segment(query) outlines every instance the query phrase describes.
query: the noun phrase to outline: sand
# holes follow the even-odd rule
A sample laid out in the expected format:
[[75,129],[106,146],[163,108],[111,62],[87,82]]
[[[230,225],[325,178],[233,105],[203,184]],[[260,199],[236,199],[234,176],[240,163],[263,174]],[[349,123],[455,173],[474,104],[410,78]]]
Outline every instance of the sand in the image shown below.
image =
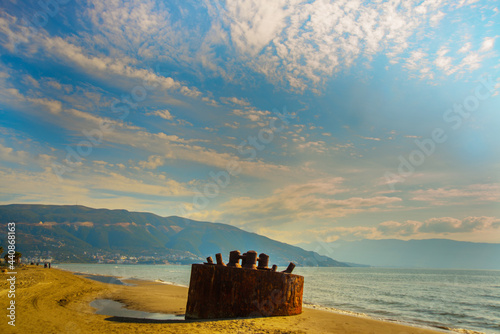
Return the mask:
[[90,302],[97,298],[106,298],[123,302],[131,309],[153,312],[184,314],[187,298],[187,288],[147,281],[131,280],[134,286],[127,286],[97,282],[69,272],[53,268],[49,269],[33,266],[28,266],[23,268],[18,268],[16,294],[16,324],[15,329],[7,324],[8,291],[6,274],[0,274],[0,308],[3,313],[0,325],[0,332],[5,333],[183,333],[339,333],[427,334],[443,332],[342,314],[304,308],[304,312],[298,316],[206,321],[173,321],[143,320],[95,314]]

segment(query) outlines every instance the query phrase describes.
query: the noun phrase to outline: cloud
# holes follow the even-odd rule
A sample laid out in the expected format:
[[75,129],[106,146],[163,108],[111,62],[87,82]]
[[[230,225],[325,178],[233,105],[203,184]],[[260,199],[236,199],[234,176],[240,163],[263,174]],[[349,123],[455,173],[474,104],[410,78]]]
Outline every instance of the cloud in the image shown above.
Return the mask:
[[429,55],[421,50],[411,51],[409,56],[406,60],[403,66],[411,71],[415,72],[419,72],[418,78],[423,79],[430,79],[430,80],[434,79],[434,74],[431,70],[431,63],[428,59]]
[[494,47],[495,37],[487,37],[485,38],[484,38],[483,42],[479,51],[482,52],[487,52],[491,50]]
[[437,67],[448,75],[449,75],[455,72],[456,70],[452,65],[452,59],[451,57],[447,57],[446,54],[450,51],[445,47],[441,47],[437,53],[438,57],[435,59],[434,63]]
[[21,105],[27,110],[34,114],[41,114],[39,109],[40,107],[54,115],[58,115],[62,110],[62,102],[58,100],[48,98],[44,98],[29,96],[23,94],[16,88],[9,88],[4,82],[1,92],[0,90],[0,95],[2,98],[2,102],[8,104],[15,106],[19,106]]
[[472,44],[469,42],[465,43],[458,51],[458,53],[467,53],[471,48]]
[[243,109],[234,109],[232,114],[246,118],[254,122],[257,122],[262,120],[264,116],[266,116],[270,114],[270,112],[268,111],[264,111],[258,110],[253,107],[247,107]]
[[375,141],[381,141],[381,139],[379,138],[371,137],[367,137],[359,136],[363,139]]
[[166,90],[177,90],[182,94],[189,97],[197,97],[202,94],[195,88],[191,88],[184,86],[179,82],[170,77],[165,77],[157,74],[147,69],[139,69],[130,65],[128,59],[122,58],[113,58],[106,56],[94,56],[86,54],[82,47],[73,44],[59,37],[45,37],[43,40],[43,46],[50,54],[79,68],[96,76],[104,77],[107,74],[117,75],[133,79],[141,80],[141,82],[154,83]]
[[47,110],[53,114],[58,114],[61,112],[62,108],[62,104],[60,101],[44,98],[27,98],[28,101],[33,103],[33,104],[42,106],[46,108]]
[[[287,13],[287,26],[279,33],[263,50],[258,62],[254,63],[257,70],[277,81],[285,80],[293,89],[304,90],[309,82],[316,86],[339,71],[349,68],[362,57],[370,61],[375,54],[383,52],[393,60],[409,47],[409,41],[412,36],[429,25],[436,25],[443,16],[443,12],[438,16],[428,14],[437,12],[443,5],[442,1],[425,2],[417,6],[408,5],[402,6],[393,2],[385,2],[365,4],[358,1],[339,1],[331,3],[318,0],[313,2],[291,1]],[[279,23],[281,15],[277,16]]]
[[408,220],[404,223],[400,223],[395,221],[387,221],[382,223],[377,227],[377,231],[379,231],[383,235],[391,235],[408,236],[416,234],[421,225],[421,222]]
[[164,119],[169,120],[173,120],[174,118],[174,116],[167,110],[156,110],[156,111],[148,113],[145,114],[148,115],[153,115],[158,116]]
[[224,13],[224,18],[230,27],[231,39],[233,43],[240,53],[246,56],[254,57],[278,35],[280,31],[284,28],[288,10],[284,9],[289,1],[283,0],[268,1],[264,0],[244,0],[242,1],[227,1]]
[[318,153],[325,153],[327,149],[324,141],[310,141],[305,143],[297,145],[297,149],[304,151],[312,151]]
[[3,145],[0,142],[0,160],[3,162],[12,162],[24,165],[28,163],[29,159],[29,154],[25,151],[14,151],[14,149]]
[[164,163],[164,159],[160,156],[156,155],[152,155],[151,157],[150,155],[147,161],[140,161],[139,164],[142,168],[152,169],[156,169],[158,167],[163,165]]
[[24,75],[23,78],[22,83],[27,86],[32,86],[36,88],[40,88],[40,83],[30,75]]
[[383,239],[394,238],[407,240],[416,238],[420,239],[437,238],[453,238],[460,239],[460,237],[465,235],[468,240],[475,234],[481,235],[487,233],[500,233],[500,219],[495,217],[481,216],[470,216],[461,219],[450,217],[442,217],[430,218],[424,221],[408,220],[401,222],[392,220],[383,222],[375,226],[357,226],[347,227],[343,226],[322,228],[307,232],[316,234],[322,240],[329,242],[339,239],[348,240],[373,239]]
[[[92,207],[105,207],[111,209],[120,209],[127,208],[128,210],[145,211],[157,210],[168,205],[170,199],[177,196],[187,196],[192,194],[183,185],[172,180],[163,180],[156,178],[149,183],[143,181],[136,178],[131,178],[104,170],[99,173],[93,173],[91,178],[85,174],[90,171],[83,166],[71,175],[65,175],[64,181],[60,181],[52,171],[50,167],[38,172],[0,168],[0,178],[4,181],[0,182],[0,191],[6,198],[15,198],[15,202],[34,203],[46,203],[66,205],[75,203]],[[9,204],[11,200],[1,203]]]
[[139,175],[128,176],[111,171],[107,171],[100,174],[94,173],[92,179],[85,181],[81,180],[88,183],[87,188],[90,189],[98,189],[105,192],[121,192],[125,194],[132,193],[149,196],[167,197],[182,196],[187,196],[192,195],[192,192],[186,188],[184,184],[171,179],[163,180],[159,178],[147,182],[141,179]]
[[439,23],[445,16],[445,13],[438,11],[435,15],[430,18],[430,22],[432,27],[436,27]]
[[413,195],[412,200],[429,202],[435,205],[456,204],[458,200],[473,202],[496,202],[500,201],[500,184],[496,183],[492,184],[475,184],[467,186],[461,189],[455,188],[442,188],[419,190],[417,190],[410,193]]
[[404,63],[404,67],[410,71],[410,76],[416,76],[412,73],[418,72],[417,77],[431,81],[435,79],[437,74],[442,73],[447,76],[455,75],[462,78],[465,73],[478,70],[486,59],[494,54],[490,52],[494,45],[495,37],[485,37],[480,48],[476,50],[472,50],[472,43],[466,41],[462,47],[453,54],[447,45],[443,45],[434,53],[430,52],[426,52],[422,49],[411,51],[409,56]]
[[[95,45],[84,45],[85,38],[64,39],[60,37],[51,37],[45,30],[41,29],[36,39],[21,38],[20,36],[27,33],[31,36],[27,28],[22,26],[18,18],[7,15],[0,18],[0,30],[5,35],[10,37],[8,41],[0,40],[0,43],[13,52],[15,44],[30,42],[28,51],[24,50],[27,57],[51,57],[55,60],[66,63],[88,74],[107,79],[111,76],[119,76],[139,80],[143,83],[154,84],[165,90],[171,90],[176,91],[188,97],[196,98],[202,95],[197,88],[185,86],[171,77],[158,74],[149,69],[135,68],[137,60],[116,52],[113,56],[103,55],[96,51]],[[130,7],[130,13],[121,12],[121,16],[143,18],[142,14],[146,15],[151,7],[136,2],[134,7]],[[156,20],[142,20],[138,25],[137,30],[132,30],[130,26],[124,31],[135,32],[147,30],[161,20],[161,17]],[[122,35],[119,31],[112,29],[113,40]],[[106,18],[113,21],[119,18],[112,14]],[[95,2],[94,8],[101,8],[100,2]],[[98,40],[101,38],[97,35],[87,39]],[[136,42],[141,42],[141,38],[136,38]],[[110,44],[102,45],[109,48]],[[116,84],[114,80],[108,81]],[[99,18],[92,16],[97,20]]]
[[247,226],[253,229],[263,226],[274,226],[290,224],[299,222],[303,224],[310,221],[323,221],[345,216],[356,213],[370,211],[378,211],[383,210],[402,200],[396,197],[377,196],[373,197],[350,197],[341,199],[336,196],[349,191],[342,186],[343,178],[326,178],[315,180],[302,184],[292,184],[276,190],[270,195],[262,198],[240,197],[233,198],[220,205],[223,220],[234,224]]
[[480,217],[470,216],[463,219],[448,217],[431,218],[424,221],[425,222],[407,220],[407,221],[402,223],[391,221],[381,223],[377,228],[377,230],[386,236],[413,236],[425,234],[434,234],[443,235],[459,233],[468,233],[481,231],[491,229],[491,228],[496,229],[500,228],[500,219],[493,217],[480,216]]
[[249,106],[250,104],[247,100],[243,99],[239,99],[235,97],[221,97],[220,99],[223,103],[230,104],[230,103],[235,104],[241,106]]
[[121,120],[117,120],[101,117],[88,112],[75,109],[65,109],[64,112],[60,115],[60,119],[65,128],[71,129],[81,133],[82,129],[88,130],[91,129],[107,129],[101,132],[110,132],[105,135],[110,136],[119,129],[130,130],[140,130],[141,128],[136,126],[127,124]]
[[459,8],[466,6],[471,5],[479,1],[480,0],[460,0],[459,2],[455,3],[455,5],[458,9]]
[[241,125],[237,122],[229,123],[226,123],[228,122],[224,123],[224,126],[227,127],[234,129],[238,129],[240,126]]

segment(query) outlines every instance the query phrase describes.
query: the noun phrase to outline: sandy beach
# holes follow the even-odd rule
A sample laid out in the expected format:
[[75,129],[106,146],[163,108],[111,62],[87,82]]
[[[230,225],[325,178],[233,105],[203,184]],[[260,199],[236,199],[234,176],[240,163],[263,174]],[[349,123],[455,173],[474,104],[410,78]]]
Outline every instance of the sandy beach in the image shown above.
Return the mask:
[[[15,330],[7,324],[7,319],[4,314],[0,328],[2,332],[13,333],[186,333],[359,333],[410,334],[443,333],[437,331],[359,317],[304,308],[303,314],[296,316],[208,321],[143,320],[95,314],[95,310],[89,303],[98,298],[112,299],[124,303],[130,309],[161,313],[184,314],[188,288],[148,281],[132,280],[127,282],[135,285],[121,285],[98,282],[73,273],[53,268],[49,269],[32,266],[17,269],[16,298],[16,323]],[[1,275],[0,306],[5,314],[9,303],[6,273]]]

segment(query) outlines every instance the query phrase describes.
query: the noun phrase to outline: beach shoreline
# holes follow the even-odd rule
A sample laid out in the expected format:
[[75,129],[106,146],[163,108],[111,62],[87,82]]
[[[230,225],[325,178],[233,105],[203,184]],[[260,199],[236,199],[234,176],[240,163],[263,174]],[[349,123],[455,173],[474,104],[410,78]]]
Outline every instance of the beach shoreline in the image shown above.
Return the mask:
[[[424,334],[453,332],[441,329],[417,327],[412,324],[405,324],[342,313],[305,307],[301,315],[286,317],[280,317],[191,321],[152,321],[95,314],[95,309],[89,305],[94,299],[111,299],[122,303],[129,309],[147,312],[184,315],[188,288],[167,283],[135,279],[122,279],[128,285],[105,283],[100,280],[86,278],[85,275],[106,277],[122,280],[116,277],[73,272],[55,268],[49,269],[33,266],[19,268],[18,279],[18,320],[16,326],[24,332],[63,332],[81,333],[127,331],[142,333],[275,333],[389,333],[408,334],[413,333]],[[4,277],[1,283],[0,297],[7,293],[6,285]],[[1,308],[5,310],[7,298],[1,297]],[[477,333],[469,330],[461,333]]]

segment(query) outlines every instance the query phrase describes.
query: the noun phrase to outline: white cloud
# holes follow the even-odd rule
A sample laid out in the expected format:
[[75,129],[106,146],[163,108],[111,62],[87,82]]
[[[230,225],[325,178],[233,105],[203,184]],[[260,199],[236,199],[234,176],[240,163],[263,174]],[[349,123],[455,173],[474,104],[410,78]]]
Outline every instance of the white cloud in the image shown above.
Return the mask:
[[455,6],[458,8],[462,8],[460,7],[471,5],[478,2],[480,0],[460,0],[459,2],[455,3]]
[[238,122],[228,123],[227,122],[223,124],[225,125],[223,126],[228,127],[234,129],[238,129],[240,125]]
[[455,72],[457,68],[453,68],[452,63],[452,58],[445,55],[450,51],[445,47],[441,47],[438,51],[437,53],[437,57],[434,62],[435,65],[447,75],[449,75]]
[[23,95],[17,88],[13,88],[1,87],[3,88],[0,92],[0,96],[2,96],[2,102],[17,106],[23,105],[25,109],[29,109],[32,113],[36,114],[40,114],[39,108],[41,107],[45,110],[49,111],[51,114],[58,115],[62,110],[62,105],[61,101],[56,100],[48,98],[43,98],[27,96]]
[[431,65],[428,59],[428,54],[420,50],[411,52],[409,57],[405,61],[404,67],[410,70],[410,71],[419,72],[418,78],[422,79],[433,79],[435,74],[431,71],[430,66]]
[[493,217],[485,217],[487,216],[478,217],[470,216],[463,219],[448,217],[431,218],[424,221],[425,222],[407,220],[409,221],[401,223],[393,221],[388,221],[380,224],[377,229],[382,235],[389,236],[401,236],[406,237],[427,234],[433,234],[444,235],[469,232],[476,232],[491,229],[496,229],[500,228],[500,219]]
[[[4,181],[0,182],[0,193],[15,199],[20,202],[62,204],[67,205],[76,203],[93,207],[105,207],[111,209],[123,209],[143,211],[149,209],[156,209],[164,207],[169,199],[176,196],[188,196],[193,194],[183,186],[184,185],[173,180],[163,180],[157,177],[147,182],[140,179],[137,174],[134,178],[108,171],[102,168],[97,172],[92,172],[92,177],[88,176],[89,171],[84,165],[72,173],[65,175],[63,182],[55,175],[49,165],[49,167],[40,172],[35,172],[0,168],[0,178]],[[147,200],[142,199],[142,196],[147,196]],[[100,194],[95,198],[96,193]]]
[[258,110],[252,107],[247,107],[243,109],[234,109],[233,112],[234,115],[241,116],[250,120],[254,122],[257,122],[262,120],[264,116],[270,115],[270,111],[266,111]]
[[140,161],[139,164],[142,168],[152,169],[156,169],[158,167],[162,166],[164,163],[164,159],[160,156],[156,155],[152,155],[151,157],[150,155],[147,161]]
[[173,120],[174,118],[174,116],[167,110],[156,110],[156,111],[145,114],[148,115],[153,115],[158,116],[164,119],[169,120]]
[[23,84],[37,88],[40,88],[40,86],[39,82],[30,75],[24,75],[22,80]]
[[239,99],[235,97],[221,97],[220,100],[224,103],[228,104],[231,103],[241,106],[249,106],[250,104],[247,100],[243,99]]
[[42,168],[44,168],[51,165],[51,163],[57,158],[50,155],[39,153],[41,154],[33,154],[23,150],[16,150],[10,147],[8,147],[0,143],[0,161],[5,162],[10,162],[19,164],[24,165],[36,166]]
[[303,222],[329,220],[361,212],[384,210],[402,200],[397,197],[376,196],[372,197],[357,197],[337,198],[338,194],[345,193],[349,191],[342,186],[343,178],[325,178],[307,182],[302,184],[292,184],[276,190],[270,195],[262,198],[240,197],[231,199],[220,206],[222,210],[221,219],[237,225],[244,225],[255,229],[262,226],[275,226]]
[[443,12],[439,11],[433,16],[432,16],[430,20],[431,24],[432,27],[436,27],[443,18],[444,18],[445,14]]
[[[0,41],[5,47],[13,51],[16,44],[29,42],[30,51],[26,55],[35,57],[35,51],[40,52],[39,56],[52,57],[95,76],[107,79],[113,75],[139,80],[143,83],[152,83],[166,90],[175,90],[186,96],[196,98],[202,94],[195,88],[188,87],[170,77],[157,74],[151,70],[135,68],[137,61],[130,57],[119,54],[112,56],[101,55],[97,51],[76,43],[83,43],[83,41],[74,38],[70,41],[59,37],[50,37],[42,28],[36,39],[21,38],[20,36],[27,33],[31,36],[27,28],[22,26],[17,18],[8,15],[0,18],[0,30],[4,35],[9,36],[8,41]],[[123,12],[117,16],[111,15],[110,20],[116,19],[120,16],[141,18],[142,14],[146,14],[152,3],[148,6],[140,4],[128,13]],[[140,31],[153,27],[160,18],[156,20],[141,20],[138,30],[132,30],[129,26],[127,31]],[[113,39],[117,39],[121,35],[113,29]],[[101,8],[100,2],[96,2],[94,6]],[[141,43],[141,38],[137,36],[136,41]],[[95,35],[94,39],[99,40],[99,36]]]
[[324,141],[311,141],[301,144],[297,145],[298,150],[308,151],[312,151],[316,153],[325,153],[327,149]]
[[36,105],[39,105],[44,107],[48,110],[53,114],[59,114],[62,110],[62,104],[60,101],[44,98],[27,98],[28,101]]
[[0,159],[1,161],[12,162],[20,164],[27,164],[29,157],[28,153],[24,151],[15,151],[11,148],[5,146],[0,143]]
[[435,205],[443,205],[453,203],[455,203],[460,200],[465,201],[465,200],[477,202],[496,202],[500,201],[500,184],[496,183],[491,184],[476,184],[470,185],[461,189],[448,187],[449,188],[442,188],[418,190],[412,192],[413,195],[412,200],[431,202]]
[[77,66],[81,69],[97,76],[104,76],[108,74],[123,76],[128,78],[141,80],[141,82],[154,83],[167,90],[176,90],[185,95],[191,97],[197,97],[202,94],[195,88],[191,88],[184,86],[179,82],[170,77],[165,77],[157,74],[147,69],[138,69],[130,65],[128,59],[120,58],[113,58],[105,56],[94,56],[86,54],[82,47],[72,44],[65,40],[59,37],[50,38],[46,37],[43,41],[44,46],[47,51],[54,56]]
[[102,132],[110,132],[105,134],[110,136],[116,129],[134,130],[139,130],[142,128],[127,124],[120,120],[115,120],[98,116],[93,114],[75,109],[66,109],[60,116],[61,124],[66,128],[74,130],[80,133],[82,129],[98,129]]
[[468,42],[464,44],[458,51],[458,53],[466,53],[471,49],[472,45],[470,42]]
[[377,229],[382,235],[389,235],[408,236],[413,235],[417,232],[421,225],[421,222],[408,220],[404,223],[400,223],[395,221],[387,221],[380,224]]
[[444,14],[437,16],[428,13],[435,13],[443,5],[442,1],[425,2],[416,8],[409,4],[401,5],[394,2],[373,3],[367,4],[360,1],[339,1],[331,3],[318,0],[312,2],[290,1],[286,27],[264,49],[255,65],[256,69],[277,81],[287,81],[292,88],[302,90],[306,88],[306,83],[311,82],[315,85],[320,84],[327,78],[339,71],[352,66],[357,59],[364,57],[370,60],[376,53],[385,52],[392,60],[409,47],[409,39],[418,31],[423,29],[430,23],[436,25]]
[[486,37],[483,41],[483,42],[479,51],[481,52],[485,52],[489,51],[494,47],[495,37]]
[[20,43],[25,43],[29,42],[29,39],[32,34],[27,27],[16,25],[17,18],[8,14],[2,10],[0,18],[0,42],[5,48],[11,52],[17,51],[17,45]]
[[256,55],[276,37],[285,26],[285,19],[288,13],[285,7],[289,1],[283,0],[268,1],[266,0],[244,0],[240,1],[226,1],[225,19],[230,27],[232,41],[236,47],[243,55],[252,57]]
[[461,48],[455,54],[451,54],[449,46],[440,46],[435,54],[426,52],[423,50],[415,50],[410,52],[410,56],[406,59],[404,66],[410,71],[410,76],[413,76],[412,72],[419,72],[418,77],[421,79],[431,80],[435,79],[437,74],[440,72],[447,76],[455,75],[460,76],[467,72],[477,71],[481,67],[486,58],[494,56],[490,52],[494,45],[495,37],[486,37],[479,49],[473,51],[471,42],[465,42]]
[[485,240],[484,235],[498,235],[500,232],[500,219],[493,217],[482,216],[478,217],[472,216],[461,219],[450,217],[442,217],[430,218],[424,221],[408,220],[401,222],[392,220],[383,222],[375,226],[371,226],[335,227],[315,230],[314,232],[324,240],[328,242],[334,241],[340,238],[344,240],[375,239],[382,239],[395,238],[408,240],[417,238],[419,239],[438,238],[471,239],[476,235]]
[[381,141],[381,140],[380,138],[372,137],[367,137],[359,136],[363,139],[375,141]]

